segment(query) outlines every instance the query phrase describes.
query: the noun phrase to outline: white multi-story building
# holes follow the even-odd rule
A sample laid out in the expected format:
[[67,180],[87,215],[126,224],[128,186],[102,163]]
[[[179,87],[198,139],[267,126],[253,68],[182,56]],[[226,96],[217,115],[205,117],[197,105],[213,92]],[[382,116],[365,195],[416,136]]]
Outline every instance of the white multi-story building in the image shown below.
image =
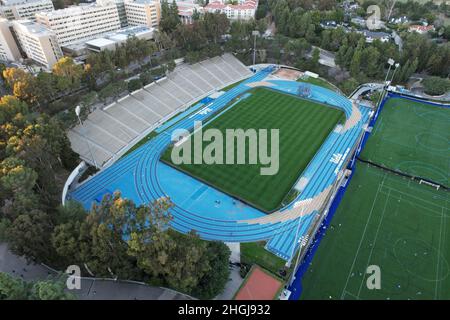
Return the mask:
[[24,19],[35,20],[35,14],[38,12],[47,12],[55,10],[53,4],[51,0],[1,0],[0,12],[0,16],[1,16],[9,20],[15,20]]
[[226,15],[228,19],[233,20],[247,20],[254,19],[258,5],[258,0],[239,0],[237,4],[230,4],[225,0],[213,0],[204,8],[206,12],[218,13],[222,13]]
[[161,13],[161,8],[159,0],[125,0],[125,8],[128,24],[130,26],[147,26],[150,28],[156,28],[159,24]]
[[37,22],[46,26],[56,34],[58,41],[61,46],[70,44],[94,38],[105,33],[117,30],[121,27],[117,6],[113,3],[105,5],[93,4],[74,6],[64,9],[52,11],[53,12],[37,13],[36,16]]
[[18,61],[21,57],[19,49],[16,43],[12,34],[11,27],[11,22],[4,18],[0,18],[0,60],[5,61]]
[[19,46],[28,58],[49,69],[63,56],[62,52],[57,40],[56,34],[44,26],[30,20],[17,20],[12,22],[13,27]]
[[119,18],[121,25],[122,28],[128,26],[127,18],[126,16],[125,5],[124,0],[98,0],[95,2],[99,5],[103,6],[111,4],[115,4],[118,10]]

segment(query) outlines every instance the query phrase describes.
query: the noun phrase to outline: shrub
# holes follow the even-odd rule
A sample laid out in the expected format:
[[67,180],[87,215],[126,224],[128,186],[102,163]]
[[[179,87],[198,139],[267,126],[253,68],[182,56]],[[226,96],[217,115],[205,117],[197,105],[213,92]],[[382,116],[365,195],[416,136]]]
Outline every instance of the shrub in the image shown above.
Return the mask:
[[424,89],[425,93],[431,95],[435,96],[442,95],[449,91],[450,89],[450,82],[448,79],[437,77],[430,77],[423,80]]

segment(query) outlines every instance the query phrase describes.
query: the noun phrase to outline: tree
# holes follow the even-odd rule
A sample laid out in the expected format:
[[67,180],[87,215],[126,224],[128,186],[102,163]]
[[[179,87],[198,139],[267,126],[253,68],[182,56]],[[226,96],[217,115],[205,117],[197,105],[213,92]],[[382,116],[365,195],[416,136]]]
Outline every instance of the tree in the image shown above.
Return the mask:
[[70,265],[72,264],[81,265],[89,261],[92,244],[92,238],[90,234],[89,226],[82,221],[73,220],[75,221],[70,221],[57,225],[54,229],[51,238],[51,242],[53,247],[60,258],[61,264]]
[[199,32],[205,34],[206,38],[214,43],[217,43],[221,36],[224,35],[230,26],[229,20],[225,14],[215,13],[206,12],[203,17],[203,18],[200,22],[199,26],[201,31]]
[[154,80],[152,75],[151,72],[147,71],[146,72],[142,72],[139,77],[139,78],[141,82],[144,86],[150,83]]
[[85,218],[87,213],[81,204],[78,202],[70,200],[71,201],[66,201],[65,205],[60,205],[57,209],[57,211],[55,219],[56,224],[58,225],[66,223],[73,221],[77,221],[82,222]]
[[353,55],[350,65],[350,72],[353,77],[355,77],[359,75],[360,71],[361,61],[361,57],[362,53],[361,49],[357,48],[356,49]]
[[60,279],[39,281],[35,282],[26,282],[19,278],[14,278],[6,273],[0,272],[0,300],[71,300],[75,298],[74,295],[65,291],[65,283]]
[[72,91],[78,89],[81,83],[81,79],[83,75],[83,70],[82,66],[75,64],[72,58],[68,57],[62,57],[58,62],[53,65],[52,70],[53,75],[56,76],[56,86],[60,91],[64,91],[68,90]]
[[118,192],[113,195],[106,195],[99,205],[94,205],[89,215],[86,215],[84,221],[70,221],[64,224],[58,225],[53,233],[51,241],[57,253],[61,256],[63,260],[70,264],[86,265],[90,272],[99,277],[116,277],[122,279],[142,279],[142,273],[136,266],[136,262],[135,258],[127,254],[128,246],[124,239],[129,237],[129,229],[134,222],[134,215],[137,214],[136,207],[132,201],[121,198]]
[[36,78],[36,88],[38,88],[36,93],[39,104],[43,105],[50,101],[55,99],[58,93],[56,86],[56,79],[54,75],[50,73],[44,72],[40,72]]
[[198,285],[193,291],[194,296],[204,299],[212,299],[223,291],[228,280],[230,272],[229,267],[230,250],[224,243],[215,241],[213,242],[208,242],[208,245],[205,259],[207,259],[212,271],[206,273],[199,281]]
[[[142,206],[138,208],[133,223],[130,223],[130,237],[128,241],[129,248],[128,253],[136,258],[139,267],[154,278],[159,279],[168,285],[181,291],[190,293],[198,286],[203,276],[210,272],[216,272],[216,270],[212,270],[211,260],[207,258],[208,254],[208,245],[195,234],[191,233],[184,235],[167,228],[172,216],[166,212],[171,209],[172,204],[167,200],[160,200],[148,206]],[[210,292],[215,292],[215,288],[207,288],[205,283],[205,296]],[[217,285],[220,287],[222,283],[220,280]],[[219,255],[219,262],[221,259],[223,255]],[[198,292],[203,292],[200,288]]]
[[0,78],[4,80],[5,80],[4,75],[3,77],[3,73],[6,69],[7,68],[5,64],[4,63],[0,63]]
[[14,96],[21,100],[33,104],[36,100],[36,85],[34,77],[30,74],[21,69],[15,68],[6,68],[3,72],[3,76],[7,85],[12,89]]
[[65,5],[64,0],[52,0],[55,10],[61,9],[65,8]]
[[340,85],[340,89],[347,95],[354,91],[359,84],[359,83],[356,79],[352,78],[350,78],[346,80]]
[[310,63],[312,71],[316,71],[317,70],[319,66],[320,50],[318,48],[314,48],[312,53],[312,57]]
[[126,90],[127,90],[127,84],[123,81],[119,81],[117,82],[111,83],[109,84],[101,90],[100,90],[98,94],[100,99],[105,102],[109,99],[113,99],[113,100],[117,99],[118,96]]
[[59,190],[56,181],[56,168],[60,167],[62,163],[60,156],[68,147],[67,138],[61,128],[54,124],[54,121],[44,116],[37,117],[34,123],[30,124],[25,127],[21,135],[9,139],[6,150],[21,159],[24,160],[27,166],[35,170],[38,174],[36,189],[43,201],[52,206],[59,203]]
[[3,205],[1,209],[4,215],[12,220],[24,212],[35,209],[39,207],[39,200],[34,190],[38,176],[34,170],[25,166],[25,162],[23,160],[13,157],[9,157],[0,162],[0,192],[1,190],[0,203]]
[[204,258],[207,251],[206,243],[200,240],[196,235],[192,233],[185,235],[172,231],[169,228],[167,231],[155,230],[141,234],[133,231],[129,244],[129,253],[137,258],[138,266],[154,277],[160,279],[170,286],[184,292],[190,293],[198,284],[200,278],[207,272],[211,271],[208,261]]
[[12,277],[6,273],[0,271],[0,300],[26,300],[28,297],[28,288],[25,282],[20,279],[17,279]]
[[380,70],[380,64],[379,62],[380,54],[376,47],[371,46],[363,50],[362,54],[365,58],[362,60],[366,61],[365,74],[370,77],[376,77]]
[[167,69],[170,73],[171,72],[175,69],[176,65],[175,61],[174,60],[170,60],[167,64]]
[[30,294],[30,298],[34,300],[72,300],[76,297],[74,295],[65,291],[65,283],[61,280],[46,280],[37,282],[32,286]]
[[0,242],[6,242],[7,238],[6,233],[7,235],[7,231],[10,226],[10,222],[8,219],[4,218],[0,218]]
[[53,225],[48,215],[40,210],[32,210],[32,211],[21,215],[16,218],[7,232],[7,235],[9,246],[12,252],[20,256],[25,256],[27,259],[37,263],[53,261],[54,255],[50,240],[50,236],[53,229]]
[[175,1],[172,2],[172,4],[169,4],[167,0],[163,0],[162,2],[161,0],[161,17],[159,25],[161,31],[170,33],[174,31],[179,24],[181,24],[181,21],[178,15],[178,8]]
[[3,190],[7,190],[12,193],[16,193],[29,194],[33,189],[37,180],[37,173],[33,170],[24,166],[25,162],[22,160],[14,157],[10,157],[3,160],[0,164],[0,182],[3,188]]
[[5,123],[14,121],[18,115],[25,115],[29,113],[27,105],[14,96],[6,95],[1,97],[0,98],[0,124],[5,124]]
[[133,79],[128,82],[128,91],[131,92],[135,91],[141,88],[142,88],[142,83],[140,79]]
[[422,83],[423,83],[425,91],[425,93],[426,93],[430,95],[435,95],[435,96],[444,94],[450,90],[450,81],[447,79],[436,77],[427,77],[429,78],[424,79]]

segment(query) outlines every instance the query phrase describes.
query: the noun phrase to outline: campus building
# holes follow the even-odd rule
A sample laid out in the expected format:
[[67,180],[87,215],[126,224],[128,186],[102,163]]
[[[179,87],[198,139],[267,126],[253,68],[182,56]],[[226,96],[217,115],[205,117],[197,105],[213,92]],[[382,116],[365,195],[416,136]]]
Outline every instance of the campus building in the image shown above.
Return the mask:
[[18,61],[21,57],[20,52],[16,43],[13,36],[11,28],[11,22],[4,18],[0,18],[0,60],[5,61]]
[[35,20],[35,14],[39,12],[47,12],[55,10],[53,4],[51,0],[1,0],[0,12],[0,16],[1,16],[9,20],[17,20],[24,19]]
[[129,26],[147,26],[150,28],[156,28],[159,24],[160,19],[161,15],[161,7],[159,1],[147,0],[125,0],[125,8],[127,20]]
[[50,69],[63,55],[57,40],[56,34],[44,26],[29,20],[17,20],[12,22],[14,32],[19,46],[26,57],[47,68]]
[[113,2],[105,5],[92,4],[75,6],[55,11],[36,14],[37,22],[44,25],[50,29],[55,33],[59,43],[61,46],[71,44],[85,40],[91,39],[103,34],[120,29],[121,24],[117,7]]
[[195,13],[197,12],[199,14],[203,14],[204,10],[204,8],[199,5],[193,0],[178,0],[176,2],[178,9],[178,15],[180,19],[183,24],[192,24],[194,20],[193,18]]
[[74,57],[79,57],[88,54],[89,51],[98,52],[106,50],[115,50],[120,45],[126,42],[128,38],[132,36],[144,40],[149,40],[153,39],[155,29],[144,26],[131,26],[109,33],[105,34],[96,38],[68,45],[62,47],[64,54]]
[[408,29],[409,32],[416,32],[420,34],[425,34],[431,31],[434,31],[435,29],[433,25],[410,25]]
[[124,0],[98,0],[95,2],[99,5],[103,6],[111,4],[113,4],[117,7],[120,23],[122,28],[127,27],[128,25],[126,13]]
[[204,8],[206,12],[218,13],[222,13],[226,15],[228,19],[233,20],[247,20],[254,19],[258,5],[258,0],[238,0],[238,4],[230,4],[225,0],[213,0]]

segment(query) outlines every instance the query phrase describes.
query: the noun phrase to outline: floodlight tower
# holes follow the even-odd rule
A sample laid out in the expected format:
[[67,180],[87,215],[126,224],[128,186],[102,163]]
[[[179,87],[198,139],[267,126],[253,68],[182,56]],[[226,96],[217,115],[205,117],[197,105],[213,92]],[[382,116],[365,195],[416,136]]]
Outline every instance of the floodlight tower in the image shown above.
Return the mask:
[[395,68],[392,75],[391,80],[387,81],[386,84],[386,90],[383,90],[381,98],[381,102],[383,100],[387,90],[388,86],[390,86],[391,85],[395,75],[396,71],[400,65],[400,63],[396,63],[395,66]]
[[392,67],[395,63],[395,61],[391,58],[389,58],[388,61],[389,66],[388,71],[385,78],[385,84],[386,86],[386,82],[390,71]]
[[383,83],[382,91],[380,96],[377,102],[376,106],[378,107],[382,100],[383,95],[384,97],[384,92],[386,88],[388,82],[387,81],[390,71],[392,67],[395,63],[395,61],[391,58],[389,58],[388,61],[389,67]]
[[[83,129],[84,127],[84,125],[80,117],[81,108],[78,104],[75,109],[75,114],[76,114],[80,124]],[[88,146],[89,152],[92,159],[96,168],[99,168],[97,163],[93,155],[90,145],[88,141],[86,141],[86,142]]]
[[253,32],[252,30],[252,34],[254,37],[254,41],[253,58],[253,65],[255,65],[256,61],[256,38],[259,34],[259,31],[258,30],[254,30]]
[[[300,216],[298,219],[297,227],[292,250],[291,257],[288,262],[288,266],[290,266],[292,262],[292,258],[293,258],[296,251],[297,246],[298,244],[298,253],[296,259],[295,265],[289,282],[289,286],[292,286],[298,266],[300,254],[301,249],[303,245],[303,237],[298,238],[299,234],[300,228],[302,224],[305,207],[305,206],[302,206],[300,214]],[[309,206],[307,205],[306,205],[307,208]]]
[[400,65],[400,63],[396,63],[395,66],[395,68],[393,74],[391,78],[390,83],[391,84],[394,78],[396,71]]

